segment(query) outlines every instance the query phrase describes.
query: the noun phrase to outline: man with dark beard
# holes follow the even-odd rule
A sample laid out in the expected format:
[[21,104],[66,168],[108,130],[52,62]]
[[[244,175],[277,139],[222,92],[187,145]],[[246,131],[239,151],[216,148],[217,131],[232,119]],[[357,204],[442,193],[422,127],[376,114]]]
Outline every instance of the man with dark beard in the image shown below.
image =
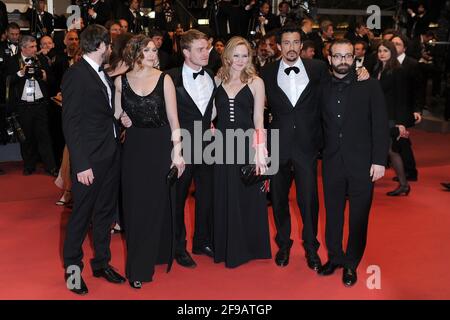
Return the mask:
[[[328,59],[333,71],[332,79],[321,86],[320,103],[324,134],[323,165],[323,182],[326,213],[326,241],[329,261],[318,271],[319,275],[332,275],[337,268],[344,267],[342,282],[347,286],[353,286],[357,280],[356,270],[362,258],[366,243],[369,213],[372,201],[374,182],[383,177],[389,146],[389,137],[388,120],[384,97],[379,82],[374,79],[358,82],[356,78],[356,73],[352,67],[354,60],[354,48],[350,40],[337,40],[330,46],[330,55]],[[349,235],[346,252],[342,249],[345,205],[347,196],[350,209],[349,220]]]
[[63,255],[67,288],[77,294],[88,294],[88,289],[81,276],[83,252],[82,246],[91,222],[93,233],[93,243],[95,255],[91,262],[94,277],[102,277],[112,283],[122,283],[126,280],[109,265],[111,259],[110,246],[111,235],[110,228],[113,222],[119,183],[119,170],[120,162],[118,136],[119,132],[114,115],[114,106],[112,96],[114,90],[112,82],[104,71],[102,66],[109,57],[111,52],[109,32],[105,27],[93,24],[88,26],[82,33],[80,45],[84,55],[82,59],[71,67],[65,74],[62,81],[62,97],[64,102],[63,113],[63,130],[69,152],[72,172],[72,182],[73,210],[67,225],[66,236],[64,244]]

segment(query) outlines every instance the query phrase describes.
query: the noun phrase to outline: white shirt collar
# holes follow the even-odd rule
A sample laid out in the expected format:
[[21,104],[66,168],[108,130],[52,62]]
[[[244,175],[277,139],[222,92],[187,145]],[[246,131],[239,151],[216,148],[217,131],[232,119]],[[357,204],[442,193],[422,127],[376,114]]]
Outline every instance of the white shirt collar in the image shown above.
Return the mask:
[[[298,69],[302,69],[303,66],[302,59],[299,57],[295,63],[296,64],[292,65],[294,68],[294,66],[300,68]],[[289,65],[285,63],[283,59],[281,59],[280,65],[280,69],[281,67],[283,71],[285,69],[289,67],[290,67]]]
[[83,59],[85,59],[92,68],[98,73],[99,73],[99,69],[100,65],[99,65],[93,60],[86,55],[83,55]]
[[26,59],[29,59],[29,57],[25,57],[21,52],[21,57],[24,63],[26,64],[26,62],[27,64]]
[[401,64],[402,64],[406,57],[406,55],[407,54],[403,53],[402,54],[397,57],[397,58],[400,63]]
[[186,72],[192,75],[194,73],[200,72],[199,71],[203,68],[198,69],[200,70],[195,70],[190,67],[185,63],[183,65],[183,72]]

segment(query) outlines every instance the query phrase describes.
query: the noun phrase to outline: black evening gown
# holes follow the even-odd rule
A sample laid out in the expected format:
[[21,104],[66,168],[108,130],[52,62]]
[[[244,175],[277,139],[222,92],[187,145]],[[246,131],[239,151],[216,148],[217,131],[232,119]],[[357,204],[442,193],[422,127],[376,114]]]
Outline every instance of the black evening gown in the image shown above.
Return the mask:
[[[245,164],[226,164],[227,155],[224,147],[224,164],[216,164],[214,171],[214,239],[215,263],[224,262],[226,267],[233,268],[254,259],[267,259],[271,258],[267,203],[263,182],[250,186],[245,186],[240,179],[240,168]],[[216,128],[221,131],[224,136],[224,146],[226,129],[244,129],[242,130],[254,129],[253,116],[254,99],[249,86],[245,85],[238,93],[234,99],[230,99],[223,87],[219,86],[216,94],[215,103],[217,110],[217,123]],[[247,138],[245,149],[246,158],[245,163],[249,163],[249,146]],[[237,152],[235,147],[234,157],[236,161]]]
[[166,183],[166,176],[170,169],[172,145],[171,138],[171,131],[165,110],[164,93],[164,72],[160,77],[154,90],[148,95],[144,97],[136,94],[129,85],[126,75],[122,75],[122,107],[132,121],[132,127],[127,128],[122,157],[122,193],[127,252],[126,275],[130,281],[151,281],[154,273],[154,265],[167,263],[170,270],[173,254],[173,207],[174,196]]

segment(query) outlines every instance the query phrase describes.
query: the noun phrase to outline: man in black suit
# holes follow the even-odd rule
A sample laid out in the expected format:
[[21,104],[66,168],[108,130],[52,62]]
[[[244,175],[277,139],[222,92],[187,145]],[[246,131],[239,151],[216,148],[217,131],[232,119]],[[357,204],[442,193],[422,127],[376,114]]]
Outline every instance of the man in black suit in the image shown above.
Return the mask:
[[368,48],[370,45],[370,41],[368,35],[368,31],[369,31],[365,23],[361,22],[357,22],[354,28],[354,30],[350,30],[345,34],[344,38],[345,38],[351,41],[353,45],[358,41],[363,41],[367,44]]
[[177,263],[185,267],[193,268],[197,265],[186,249],[186,233],[184,209],[190,186],[193,179],[195,187],[195,228],[192,253],[197,254],[204,254],[210,257],[214,255],[212,248],[213,188],[213,166],[205,163],[202,156],[205,145],[199,150],[202,154],[194,154],[194,139],[202,139],[193,133],[202,135],[206,130],[210,129],[215,88],[214,75],[204,68],[208,63],[208,37],[203,33],[195,29],[191,29],[182,35],[180,43],[185,59],[183,67],[168,70],[168,74],[172,77],[176,88],[178,115],[181,128],[189,132],[191,137],[191,145],[183,144],[183,150],[190,148],[190,154],[184,152],[183,156],[186,162],[186,167],[184,172],[177,183],[176,224],[175,236],[176,240],[176,247],[175,258]]
[[[279,248],[275,258],[276,265],[285,266],[289,264],[290,249],[294,240],[290,238],[291,228],[291,221],[288,197],[292,182],[294,178],[297,191],[297,202],[300,209],[303,223],[302,236],[308,267],[317,271],[321,266],[321,262],[317,252],[319,245],[317,238],[318,220],[317,157],[320,146],[320,118],[318,103],[320,84],[330,78],[328,69],[324,62],[314,59],[304,60],[299,57],[301,49],[301,31],[296,26],[288,25],[280,30],[277,37],[278,46],[282,53],[281,59],[264,67],[261,72],[261,76],[265,83],[267,102],[273,118],[269,128],[272,130],[277,129],[279,133],[279,154],[280,164],[279,171],[273,177],[271,183],[272,203],[277,234],[275,239]],[[361,69],[358,79],[368,79],[368,74],[365,69]]]
[[29,8],[26,13],[27,20],[29,20],[31,33],[38,39],[46,35],[50,35],[53,31],[54,27],[54,20],[53,15],[46,11],[45,10],[46,4],[46,0],[39,0],[37,3],[37,8],[31,9]]
[[56,167],[49,130],[48,121],[47,108],[49,96],[49,87],[53,82],[53,77],[46,59],[41,56],[37,56],[37,43],[35,38],[27,35],[22,37],[19,43],[20,53],[14,56],[9,59],[6,66],[7,84],[7,99],[11,110],[18,113],[19,117],[19,122],[24,132],[26,139],[21,142],[21,150],[24,163],[23,175],[31,175],[35,170],[40,156],[45,165],[46,172],[53,176],[57,176],[58,172]]
[[261,76],[265,83],[267,102],[273,117],[269,130],[279,129],[279,154],[280,164],[279,171],[273,177],[271,183],[272,203],[277,234],[275,239],[279,249],[275,259],[276,264],[280,266],[288,266],[290,250],[293,242],[290,238],[291,228],[291,219],[289,209],[288,196],[293,178],[297,188],[297,201],[302,215],[303,227],[302,237],[308,265],[312,269],[317,270],[322,266],[317,251],[320,243],[316,240],[318,221],[317,164],[317,156],[319,149],[320,124],[317,104],[319,84],[330,76],[324,62],[313,60],[304,60],[299,57],[301,49],[301,40],[300,29],[294,26],[288,25],[281,29],[277,37],[277,42],[283,58],[266,66],[261,70]]
[[110,246],[111,235],[110,230],[114,218],[116,202],[118,194],[120,158],[118,138],[119,132],[114,114],[113,96],[114,90],[112,82],[103,70],[102,66],[110,55],[110,35],[105,27],[97,25],[90,25],[82,32],[80,45],[84,53],[83,58],[66,72],[62,80],[63,116],[63,129],[70,156],[70,160],[72,171],[72,182],[73,210],[67,226],[63,252],[64,264],[68,289],[77,294],[86,294],[88,289],[81,276],[83,252],[82,245],[91,223],[93,232],[93,242],[95,255],[91,262],[94,277],[102,277],[113,283],[122,283],[126,280],[109,265],[111,257]]
[[164,71],[170,69],[172,64],[172,60],[169,54],[163,50],[161,50],[162,45],[163,43],[164,35],[162,31],[158,30],[153,30],[150,35],[149,35],[158,50],[158,52],[159,70]]
[[[403,69],[405,70],[407,78],[407,92],[409,93],[406,98],[409,115],[406,122],[406,127],[411,127],[420,122],[423,102],[424,98],[421,95],[420,84],[422,83],[421,79],[422,75],[419,68],[417,60],[414,59],[406,55],[406,51],[408,44],[408,40],[405,36],[398,34],[391,39],[396,48],[398,56],[397,58]],[[413,152],[410,138],[403,138],[403,137],[398,140],[399,152],[402,158],[405,170],[406,178],[410,181],[418,181],[418,171],[417,171],[415,158]],[[393,179],[398,181],[398,177]]]
[[407,33],[408,37],[413,38],[417,37],[429,30],[430,19],[428,14],[424,3],[420,3],[417,8],[417,13],[409,7],[407,11],[409,15],[407,26]]
[[320,23],[320,31],[315,33],[311,33],[309,37],[309,40],[313,40],[316,44],[316,48],[315,53],[316,51],[315,59],[323,60],[323,46],[324,48],[326,42],[329,42],[334,40],[334,27],[333,23],[329,20],[325,20]]
[[[354,53],[353,44],[348,40],[344,39],[336,41],[331,45],[329,62],[333,70],[333,75],[331,79],[322,85],[320,96],[320,105],[322,117],[324,137],[323,160],[323,182],[326,213],[326,241],[329,261],[318,271],[319,275],[331,275],[338,267],[344,267],[342,282],[347,286],[353,286],[357,280],[356,270],[362,258],[366,243],[369,213],[372,201],[374,182],[384,176],[389,146],[389,136],[388,119],[384,97],[381,87],[378,81],[374,79],[358,82],[353,65]],[[342,249],[344,216],[345,207],[347,196],[349,201],[349,235],[346,252]]]
[[88,25],[93,24],[105,25],[107,21],[112,19],[113,13],[109,3],[104,0],[91,0],[90,6],[87,9],[87,23]]
[[131,0],[129,3],[129,7],[122,13],[121,18],[125,19],[128,23],[128,29],[131,33],[138,34],[142,32],[143,30],[143,19],[141,15],[140,14],[140,4],[138,0]]

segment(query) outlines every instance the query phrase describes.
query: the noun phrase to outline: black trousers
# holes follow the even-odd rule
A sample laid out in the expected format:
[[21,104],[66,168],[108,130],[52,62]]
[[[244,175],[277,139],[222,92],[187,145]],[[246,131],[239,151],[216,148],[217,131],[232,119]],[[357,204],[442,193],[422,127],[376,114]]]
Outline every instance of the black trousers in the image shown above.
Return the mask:
[[[332,164],[328,164],[327,159],[323,159],[323,183],[326,212],[326,232],[325,236],[329,260],[336,264],[341,264],[348,268],[355,269],[357,268],[362,258],[366,244],[369,213],[371,207],[373,195],[373,184],[368,170],[359,174],[351,171],[351,168],[345,168],[344,162],[340,159],[335,159]],[[342,247],[343,237],[344,213],[346,205],[347,195],[349,203],[349,233],[346,251],[344,254]]]
[[406,175],[409,176],[417,176],[418,172],[417,173],[416,163],[414,155],[412,148],[411,140],[408,138],[401,138],[397,141],[398,149],[399,147],[399,152],[403,162]]
[[55,158],[53,153],[52,142],[49,131],[48,116],[47,106],[44,102],[40,104],[21,104],[17,106],[19,116],[18,120],[24,132],[26,139],[21,145],[21,151],[24,162],[24,167],[28,169],[35,169],[37,162],[42,159],[46,169],[51,170],[56,168]]
[[213,166],[202,164],[187,164],[183,174],[178,181],[176,185],[176,192],[177,196],[175,213],[176,227],[175,231],[176,247],[176,253],[183,252],[186,248],[186,232],[184,208],[192,180],[194,181],[195,189],[195,229],[193,239],[193,247],[197,247],[206,245],[211,246],[212,244],[213,193]]
[[275,240],[280,249],[291,248],[293,241],[290,237],[291,229],[291,220],[288,195],[293,179],[295,179],[297,204],[300,209],[303,225],[302,235],[303,245],[306,252],[312,254],[316,253],[320,245],[317,239],[318,219],[319,206],[318,201],[317,178],[317,155],[280,161],[279,171],[273,177],[271,183],[271,188],[272,204],[277,234]]
[[92,269],[97,270],[106,267],[111,259],[110,246],[111,234],[110,229],[113,222],[116,208],[118,194],[120,162],[120,155],[118,147],[114,155],[98,163],[92,163],[92,168],[94,175],[94,181],[92,185],[86,186],[78,182],[75,171],[72,174],[72,186],[73,210],[67,225],[63,252],[64,266],[66,268],[72,265],[76,265],[82,268],[84,263],[82,263],[83,255],[82,245],[86,237],[91,221],[92,225],[93,244],[95,254],[91,262]]

